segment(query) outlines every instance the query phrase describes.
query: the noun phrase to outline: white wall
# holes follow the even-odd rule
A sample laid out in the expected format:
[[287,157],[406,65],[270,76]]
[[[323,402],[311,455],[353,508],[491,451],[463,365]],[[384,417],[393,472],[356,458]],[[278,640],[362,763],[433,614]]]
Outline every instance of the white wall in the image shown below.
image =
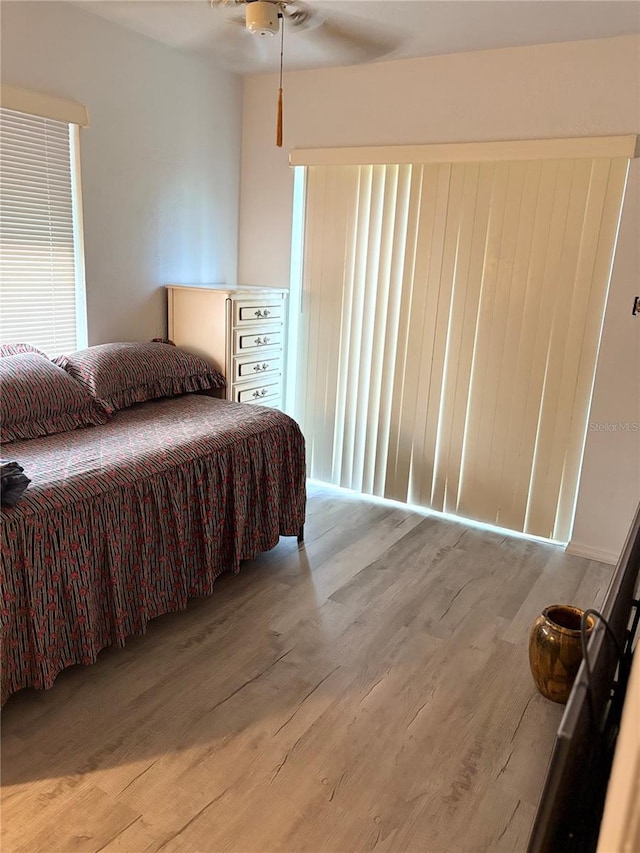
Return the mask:
[[[245,78],[240,233],[239,279],[242,283],[287,286],[289,277],[292,179],[287,158],[291,148],[471,141],[640,133],[640,37],[631,37],[470,53],[332,69],[285,74],[284,148],[279,150],[274,147],[277,80],[273,74]],[[639,163],[633,162],[605,325],[592,410],[592,422],[640,423],[640,318],[631,318],[632,297],[640,291],[638,188],[640,181]],[[611,559],[619,550],[640,494],[640,432],[589,432],[574,531],[575,546]]]
[[208,59],[173,50],[73,6],[55,2],[3,2],[1,6],[1,81],[77,100],[89,106],[90,128],[81,131],[81,143],[89,344],[117,340],[145,340],[165,332],[166,299],[162,286],[169,282],[236,282],[237,237],[242,99],[242,79],[215,67]]

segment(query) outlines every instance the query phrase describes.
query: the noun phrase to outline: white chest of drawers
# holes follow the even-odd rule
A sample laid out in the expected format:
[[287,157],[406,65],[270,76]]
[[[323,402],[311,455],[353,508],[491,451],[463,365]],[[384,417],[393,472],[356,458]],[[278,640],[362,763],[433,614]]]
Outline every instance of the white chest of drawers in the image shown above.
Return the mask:
[[286,290],[263,288],[168,285],[168,336],[175,344],[202,356],[216,367],[227,379],[226,398],[233,401],[283,407],[283,378],[285,362],[286,327]]

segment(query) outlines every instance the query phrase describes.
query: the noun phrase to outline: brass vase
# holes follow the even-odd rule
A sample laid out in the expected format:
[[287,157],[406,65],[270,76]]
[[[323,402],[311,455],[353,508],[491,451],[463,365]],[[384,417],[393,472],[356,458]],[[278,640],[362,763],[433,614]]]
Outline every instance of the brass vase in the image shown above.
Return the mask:
[[[552,701],[563,704],[567,702],[582,659],[581,634],[580,628],[583,611],[570,605],[553,605],[544,609],[541,615],[537,617],[531,629],[529,641],[529,656],[530,666],[534,681],[540,693]],[[590,614],[587,618],[587,634],[591,632],[595,624],[594,618]]]

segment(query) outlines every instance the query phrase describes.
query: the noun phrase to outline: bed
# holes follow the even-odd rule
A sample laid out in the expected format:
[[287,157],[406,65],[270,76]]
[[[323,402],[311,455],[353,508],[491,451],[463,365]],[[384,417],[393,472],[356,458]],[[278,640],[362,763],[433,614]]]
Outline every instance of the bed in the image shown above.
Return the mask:
[[2,456],[17,459],[33,482],[15,507],[2,508],[2,677],[1,702],[23,687],[50,688],[61,669],[76,664],[92,664],[105,646],[123,645],[127,636],[143,633],[148,622],[159,615],[184,608],[190,598],[212,593],[215,579],[223,572],[238,572],[241,562],[277,545],[279,536],[300,535],[305,515],[305,442],[296,423],[278,410],[232,403],[196,393],[135,404],[111,414],[106,423],[3,444]]

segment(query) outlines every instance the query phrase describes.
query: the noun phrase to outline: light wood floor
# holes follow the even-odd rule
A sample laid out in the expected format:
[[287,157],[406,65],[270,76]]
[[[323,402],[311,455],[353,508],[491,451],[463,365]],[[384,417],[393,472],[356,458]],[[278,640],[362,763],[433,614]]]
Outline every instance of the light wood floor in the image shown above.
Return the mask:
[[105,650],[95,667],[67,670],[49,692],[24,691],[10,699],[2,714],[3,853],[95,853],[328,851],[415,851],[421,853],[524,850],[561,708],[536,693],[529,673],[526,644],[530,624],[543,606],[560,601],[598,607],[612,573],[608,566],[566,555],[556,547],[509,538],[314,487],[310,489],[305,547],[299,550],[294,539],[282,539],[277,548],[245,566],[240,576],[222,578],[212,598],[194,601],[187,611],[154,621],[143,638],[132,638],[125,649]]

